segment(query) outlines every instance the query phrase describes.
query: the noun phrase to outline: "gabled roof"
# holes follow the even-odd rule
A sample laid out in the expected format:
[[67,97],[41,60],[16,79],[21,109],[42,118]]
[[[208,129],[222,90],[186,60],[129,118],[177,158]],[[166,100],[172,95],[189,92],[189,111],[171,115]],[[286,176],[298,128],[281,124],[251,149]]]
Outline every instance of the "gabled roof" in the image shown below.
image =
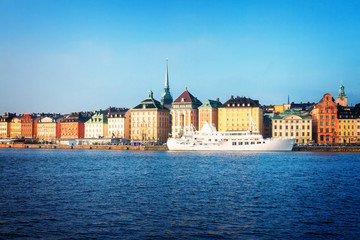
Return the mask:
[[231,98],[220,107],[260,107],[260,105],[258,100],[254,100],[250,98],[242,97],[237,96],[235,99],[232,95]]
[[215,100],[211,100],[209,99],[205,101],[199,108],[203,108],[201,109],[208,108],[219,108],[222,104],[219,100],[218,98],[215,102]]
[[196,106],[200,106],[202,105],[201,101],[200,101],[190,93],[187,89],[187,87],[185,87],[185,91],[172,103],[191,103]]
[[167,111],[167,108],[163,107],[160,102],[154,99],[153,97],[153,93],[150,89],[148,98],[144,100],[139,104],[133,108],[131,108],[135,110],[144,109],[166,109]]

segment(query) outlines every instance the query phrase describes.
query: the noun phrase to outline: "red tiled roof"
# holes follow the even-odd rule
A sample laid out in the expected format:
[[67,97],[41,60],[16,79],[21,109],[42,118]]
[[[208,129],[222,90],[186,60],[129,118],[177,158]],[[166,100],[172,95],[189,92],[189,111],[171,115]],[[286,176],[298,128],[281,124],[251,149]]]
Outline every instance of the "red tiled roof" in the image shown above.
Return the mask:
[[[201,104],[201,102],[190,93],[188,91],[186,87],[185,90],[174,102],[175,103],[183,103],[181,102],[189,103],[200,104],[199,107]],[[181,100],[184,99],[184,101]]]

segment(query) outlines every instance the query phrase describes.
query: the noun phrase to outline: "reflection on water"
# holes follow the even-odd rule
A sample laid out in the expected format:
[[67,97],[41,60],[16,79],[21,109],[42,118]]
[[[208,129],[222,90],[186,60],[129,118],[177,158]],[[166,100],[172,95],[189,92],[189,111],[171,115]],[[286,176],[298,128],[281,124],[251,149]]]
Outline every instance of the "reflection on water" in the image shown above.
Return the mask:
[[266,153],[242,153],[230,152],[222,153],[107,151],[75,150],[50,150],[0,149],[0,237],[8,239],[21,237],[28,238],[60,239],[75,238],[132,238],[136,239],[187,238],[259,238],[267,239],[286,238],[355,238],[359,235],[360,212],[360,154]]

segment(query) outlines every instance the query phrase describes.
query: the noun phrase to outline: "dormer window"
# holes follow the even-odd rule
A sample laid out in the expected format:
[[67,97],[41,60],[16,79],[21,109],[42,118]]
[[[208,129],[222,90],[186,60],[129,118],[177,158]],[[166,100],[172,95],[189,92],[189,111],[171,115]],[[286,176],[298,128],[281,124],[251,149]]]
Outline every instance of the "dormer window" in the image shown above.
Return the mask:
[[185,102],[185,98],[181,98],[181,102]]

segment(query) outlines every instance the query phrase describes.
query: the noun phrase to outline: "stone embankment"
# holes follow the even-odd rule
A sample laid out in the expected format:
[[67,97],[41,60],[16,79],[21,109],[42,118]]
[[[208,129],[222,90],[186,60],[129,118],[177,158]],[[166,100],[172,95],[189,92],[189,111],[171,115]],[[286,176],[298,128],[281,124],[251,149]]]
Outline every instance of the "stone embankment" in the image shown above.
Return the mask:
[[293,151],[314,152],[360,152],[360,146],[296,146],[293,149]]
[[[132,146],[110,145],[69,145],[47,144],[0,144],[0,148],[14,148],[43,149],[71,149],[94,150],[129,150],[150,151],[166,151],[168,150],[167,146]],[[303,152],[360,152],[360,146],[295,146],[293,149],[294,152],[300,151]]]
[[146,150],[153,151],[166,151],[168,150],[167,146],[132,146],[110,145],[69,145],[49,144],[0,144],[0,148],[18,148],[39,149],[72,149],[93,150],[138,150],[142,151]]

